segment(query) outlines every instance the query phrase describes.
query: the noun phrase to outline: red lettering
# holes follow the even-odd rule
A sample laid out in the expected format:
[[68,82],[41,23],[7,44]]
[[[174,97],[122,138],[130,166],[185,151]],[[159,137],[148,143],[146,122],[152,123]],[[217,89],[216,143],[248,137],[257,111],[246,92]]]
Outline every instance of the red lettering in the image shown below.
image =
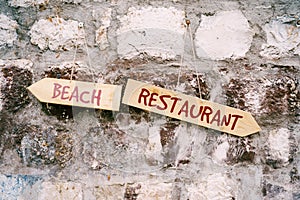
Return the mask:
[[89,93],[88,91],[85,91],[81,93],[80,96],[80,101],[84,103],[90,103],[90,101],[88,100],[84,100],[83,96],[86,94],[90,94]]
[[234,121],[232,125],[231,130],[234,130],[236,124],[239,118],[243,118],[243,116],[237,115],[232,115],[232,117],[235,117]]
[[154,96],[158,96],[158,94],[156,93],[152,93],[149,100],[149,106],[153,107],[157,105],[154,105],[151,103],[157,101],[157,99],[154,99]]
[[170,111],[172,114],[176,105],[177,101],[181,101],[182,99],[176,97],[172,97],[171,100],[174,100]]
[[61,99],[64,100],[70,98],[68,97],[64,97],[65,94],[68,94],[68,91],[65,90],[71,88],[68,86],[64,86],[62,90]]
[[52,98],[54,98],[58,97],[61,93],[59,89],[63,86],[57,83],[54,83],[54,87],[53,94]]
[[91,102],[91,103],[95,104],[94,103],[95,98],[97,100],[97,104],[99,107],[100,103],[101,95],[101,90],[98,90],[98,94],[96,97],[96,90],[93,90]]
[[164,99],[165,98],[169,98],[172,96],[168,95],[161,95],[159,98],[162,103],[163,103],[164,107],[161,107],[157,105],[157,107],[156,108],[160,110],[164,110],[167,109],[167,105],[168,106]]
[[69,99],[70,102],[74,97],[78,103],[78,86],[76,86],[71,94],[71,95]]
[[217,122],[217,126],[221,125],[220,124],[220,110],[217,110],[217,111],[210,123],[211,125],[215,120]]
[[198,118],[200,115],[203,109],[203,106],[201,106],[199,107],[199,111],[197,115],[194,115],[193,111],[196,106],[194,104],[191,106],[190,115],[192,118]]
[[230,122],[231,118],[231,114],[229,114],[228,117],[228,121],[226,121],[226,115],[224,115],[222,119],[221,125],[222,127],[224,123],[226,127],[227,126],[228,126]]
[[[142,89],[138,99],[138,103],[141,103],[141,99],[144,98],[144,105],[147,106],[147,100],[146,96],[147,98],[150,94],[150,93],[147,89],[143,88]],[[146,93],[146,94],[143,93],[147,92]]]
[[204,119],[204,116],[206,116],[206,120],[208,124],[209,122],[209,115],[212,114],[213,111],[211,110],[213,109],[208,106],[205,106],[203,112],[201,116],[201,121],[205,120]]
[[188,117],[188,100],[185,101],[185,102],[178,113],[179,116],[182,112],[184,112],[186,117]]

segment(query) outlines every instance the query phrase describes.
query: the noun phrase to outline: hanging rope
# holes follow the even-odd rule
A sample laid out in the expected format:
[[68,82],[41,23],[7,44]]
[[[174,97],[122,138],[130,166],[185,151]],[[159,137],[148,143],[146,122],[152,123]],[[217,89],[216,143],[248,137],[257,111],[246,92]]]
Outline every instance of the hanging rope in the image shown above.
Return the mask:
[[183,47],[183,51],[181,55],[180,64],[179,70],[178,73],[177,88],[179,88],[181,73],[181,71],[183,63],[184,56],[185,50],[185,46],[186,34],[188,30],[186,25],[185,27],[184,36]]
[[[193,58],[194,63],[196,60],[196,56],[195,52],[194,43],[193,39],[192,32],[190,25],[190,20],[186,19],[185,24],[186,22],[184,34],[183,51],[181,55],[179,71],[178,72],[177,88],[179,88],[181,73],[184,57],[185,49],[185,45],[186,35],[188,31],[189,33],[190,41],[192,50]],[[196,78],[199,91],[199,98],[202,99],[201,88],[200,82],[199,75],[197,68],[198,67],[194,67],[196,72]]]
[[86,33],[84,28],[83,23],[79,23],[78,27],[77,36],[75,39],[75,48],[72,64],[71,74],[70,81],[74,80],[73,79],[74,69],[76,65],[75,61],[76,59],[77,52],[79,44],[77,44],[77,43],[79,36],[79,30],[82,30],[83,34],[84,44],[86,51],[86,52],[88,59],[88,63],[89,69],[92,74],[92,78],[94,83],[96,83],[94,75],[94,70],[91,69],[92,66],[91,61],[91,60],[88,48],[86,37]]
[[85,46],[88,59],[89,67],[90,71],[92,74],[93,82],[96,83],[94,75],[94,72],[96,71],[92,70],[92,65],[90,56],[87,43],[86,37],[86,33],[84,27],[82,28],[83,30],[84,38],[84,42]]
[[72,81],[74,72],[75,65],[76,65],[75,61],[78,47],[77,43],[77,39],[76,37],[75,46],[75,50],[73,58],[72,67],[71,72],[70,81]]
[[[189,29],[190,36],[191,48],[192,46],[193,59],[194,63],[196,61],[196,57],[194,43],[193,39],[192,32],[190,25],[190,20],[186,20],[186,23]],[[201,88],[199,76],[199,74],[197,69],[198,68],[193,65],[195,69],[196,73],[197,85],[198,85],[199,93],[199,98],[202,99]]]

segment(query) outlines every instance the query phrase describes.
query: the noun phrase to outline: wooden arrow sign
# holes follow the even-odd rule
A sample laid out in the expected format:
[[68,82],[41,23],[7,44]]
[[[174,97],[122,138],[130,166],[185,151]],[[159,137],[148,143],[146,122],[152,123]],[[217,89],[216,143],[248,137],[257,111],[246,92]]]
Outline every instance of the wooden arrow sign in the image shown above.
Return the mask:
[[241,110],[215,103],[190,96],[158,87],[148,84],[133,80],[128,80],[122,102],[129,105],[160,114],[206,127],[225,132],[238,136],[246,136],[257,132],[261,130],[257,123],[250,113]]
[[41,80],[28,87],[29,91],[40,101],[49,103],[66,105],[84,107],[99,109],[112,110],[118,111],[119,110],[121,94],[122,87],[114,85],[85,82],[79,81],[49,78],[45,78]]

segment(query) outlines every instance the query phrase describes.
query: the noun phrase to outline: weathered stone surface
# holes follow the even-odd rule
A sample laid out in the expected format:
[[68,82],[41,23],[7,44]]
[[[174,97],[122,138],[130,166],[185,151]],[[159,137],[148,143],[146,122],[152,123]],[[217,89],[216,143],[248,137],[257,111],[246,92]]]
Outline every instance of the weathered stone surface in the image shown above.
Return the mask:
[[42,50],[49,49],[53,51],[68,51],[75,48],[77,46],[84,46],[84,39],[85,35],[83,29],[77,21],[71,20],[65,20],[57,16],[55,17],[50,17],[46,19],[41,19],[35,23],[32,27],[30,31],[31,42],[36,45]]
[[39,195],[37,195],[37,199],[51,200],[56,199],[66,199],[83,200],[83,195],[82,186],[80,183],[70,182],[43,182],[40,187],[38,191],[34,191]]
[[261,191],[263,179],[263,171],[260,165],[249,165],[247,164],[248,167],[246,171],[244,165],[240,165],[240,167],[235,168],[235,170],[230,172],[234,173],[230,175],[235,178],[233,179],[238,180],[238,186],[237,184],[238,189],[237,194],[238,194],[236,199],[261,199],[263,198],[262,189]]
[[12,200],[15,199],[19,199],[23,192],[27,190],[30,190],[32,185],[34,185],[34,184],[42,179],[41,177],[32,175],[5,175],[1,174],[0,177],[0,195],[2,199]]
[[273,20],[269,23],[264,26],[264,30],[266,33],[267,39],[266,43],[262,45],[262,50],[259,54],[269,59],[278,59],[283,56],[289,56],[295,54],[299,55],[300,51],[299,45],[300,41],[299,18],[298,16],[291,16],[285,15]]
[[5,15],[4,14],[0,14],[0,48],[5,46],[12,47],[18,36],[16,30],[18,26],[17,22],[16,22]]
[[45,130],[37,126],[29,125],[18,126],[14,131],[13,134],[22,136],[22,139],[20,141],[16,141],[17,150],[24,164],[29,166],[33,166],[40,167],[51,164],[53,165],[56,164],[61,167],[65,167],[68,161],[72,158],[73,140],[71,135],[59,129],[55,130],[52,126]]
[[9,5],[11,5],[13,7],[25,7],[25,8],[33,6],[46,6],[49,2],[49,0],[9,0]]
[[82,0],[63,0],[64,3],[69,3],[78,4],[84,1]]
[[[135,120],[129,120],[132,122],[130,126],[125,129],[121,126],[117,127],[109,123],[103,123],[103,128],[99,127],[95,127],[90,129],[83,146],[84,160],[93,170],[98,170],[104,167],[108,167],[119,171],[132,172],[132,170],[141,172],[148,171],[153,171],[162,168],[163,164],[161,158],[154,152],[161,149],[151,149],[152,143],[149,142],[149,125],[144,122],[137,123]],[[161,154],[161,151],[156,152]]]
[[287,73],[281,71],[277,72],[275,70],[274,74],[268,73],[265,77],[257,78],[252,78],[247,76],[242,78],[232,78],[229,83],[226,87],[227,105],[235,107],[252,113],[258,115],[266,115],[266,114],[278,116],[279,115],[292,115],[300,111],[297,111],[299,99],[298,82],[296,77],[291,76]]
[[96,197],[96,199],[104,199],[111,200],[109,199],[118,200],[142,200],[163,199],[167,199],[165,200],[171,199],[172,195],[172,191],[173,185],[172,183],[165,183],[152,180],[150,181],[140,182],[134,183],[118,184],[110,185],[96,186],[93,193]]
[[[169,167],[183,165],[190,162],[192,145],[195,141],[190,141],[193,137],[190,135],[196,134],[185,125],[176,120],[170,119],[166,120],[164,116],[158,116],[130,106],[123,105],[120,112],[115,117],[118,128],[122,131],[122,135],[129,140],[129,146],[134,144],[140,148],[135,154],[131,153],[132,155],[130,159],[136,159],[135,164],[138,160],[141,164],[135,169],[143,171],[145,166],[149,167],[149,171],[155,170],[165,166]],[[108,69],[101,74],[100,78],[104,83],[117,84],[125,84],[127,78],[132,78],[136,80],[140,80],[168,89],[178,90],[178,85],[177,81],[178,75],[178,70],[170,65],[169,70],[168,74],[162,71],[162,67],[166,67],[167,63],[159,59],[151,59],[147,56],[142,59],[137,58],[131,60],[123,59],[118,60],[109,65]],[[193,96],[199,96],[199,87],[197,77],[191,69],[182,69],[180,80],[180,91]],[[209,89],[208,84],[205,79],[205,75],[199,74],[199,82],[201,89],[202,98],[209,99]],[[144,65],[148,63],[153,63],[159,65],[153,70],[145,69]],[[187,131],[187,135],[179,134]],[[106,132],[113,132],[109,128]],[[119,164],[125,162],[120,159]],[[140,154],[146,157],[142,159]],[[103,124],[108,124],[104,120]],[[134,67],[134,72],[131,67]],[[123,137],[120,141],[124,139]]]
[[183,48],[183,40],[184,28],[183,24],[184,20],[184,11],[171,7],[167,8],[163,7],[143,7],[139,9],[134,7],[130,7],[126,16],[119,16],[120,26],[117,31],[118,51],[119,56],[122,57],[130,58],[143,53],[151,56],[160,57],[166,59],[174,58],[177,55],[181,55]]
[[[300,115],[299,54],[299,16],[300,2],[295,0],[249,1],[209,0],[125,1],[113,0],[9,0],[1,2],[0,29],[0,56],[1,108],[0,115],[0,174],[17,174],[0,176],[0,199],[85,199],[89,200],[118,199],[169,199],[173,200],[224,199],[240,199],[244,200],[263,199],[300,199],[299,119]],[[26,86],[45,77],[69,79],[74,65],[73,80],[107,83],[125,86],[128,78],[140,81],[251,112],[263,130],[259,133],[241,138],[125,105],[117,112],[89,109],[42,103],[27,93]],[[192,43],[197,47],[197,57],[193,59]],[[189,33],[184,34],[187,28],[191,28],[192,41]],[[187,18],[191,24],[186,26]]]
[[124,198],[125,188],[125,184],[117,184],[113,185],[107,185],[95,186],[94,190],[93,192],[96,198],[96,199],[117,200],[123,200]]
[[288,191],[287,190],[284,185],[278,185],[270,183],[264,182],[262,191],[263,193],[264,199],[273,199],[277,200],[284,199],[292,199],[292,194]]
[[291,139],[291,134],[289,130],[285,128],[279,128],[281,129],[276,129],[271,131],[269,135],[268,140],[266,146],[266,150],[267,148],[268,152],[266,156],[266,160],[267,164],[268,164],[275,168],[286,166],[290,163],[292,157],[291,150],[292,150],[291,146],[291,142],[290,137]]
[[204,179],[194,183],[186,186],[189,195],[189,199],[201,199],[205,200],[214,199],[237,199],[237,193],[238,187],[236,182],[230,178],[225,175],[221,174],[212,174],[210,175],[209,175]]
[[[149,200],[157,198],[158,199],[171,199],[172,193],[172,183],[167,183],[157,182],[157,183],[148,181],[150,182],[147,182],[137,183],[130,187],[126,188],[125,193],[125,195],[128,190],[130,194],[130,189],[133,188],[138,191],[135,191],[137,198],[135,199],[140,200]],[[134,195],[127,195],[130,197],[124,199],[133,199]]]
[[[178,64],[173,62],[168,61],[164,61],[161,59],[154,58],[147,56],[143,56],[141,57],[136,57],[132,59],[118,59],[112,63],[107,66],[107,70],[103,71],[100,75],[100,80],[102,79],[104,83],[117,84],[121,84],[125,85],[128,78],[139,80],[167,89],[179,91],[185,93],[185,94],[199,97],[201,92],[201,97],[204,99],[209,99],[210,95],[210,90],[208,81],[206,79],[205,74],[198,73],[198,77],[194,69],[190,69],[190,67],[182,66],[182,69],[180,75],[179,74]],[[198,84],[197,77],[199,80],[199,86]],[[178,76],[179,78],[179,85],[178,82]]]
[[212,152],[212,157],[217,163],[224,164],[224,163],[231,164],[241,163],[244,162],[253,163],[255,158],[256,152],[256,148],[251,139],[252,138],[238,138],[230,136],[224,135],[223,135],[217,138],[217,145]]
[[28,94],[27,87],[31,85],[32,81],[32,67],[33,63],[31,61],[23,59],[18,60],[11,60],[13,61],[5,60],[0,60],[0,67],[1,71],[0,75],[1,85],[1,93],[0,108],[4,109],[9,112],[16,112],[27,105],[30,101]]
[[229,58],[234,58],[244,57],[251,45],[253,33],[249,25],[247,20],[241,11],[237,10],[231,11],[225,11],[219,12],[212,16],[202,15],[200,24],[195,35],[197,55],[201,57],[209,58],[219,60]]
[[215,147],[214,148],[213,152],[211,153],[214,160],[219,163],[226,162],[227,160],[227,153],[230,147],[230,145],[229,143],[226,135],[223,135],[218,138],[218,145]]

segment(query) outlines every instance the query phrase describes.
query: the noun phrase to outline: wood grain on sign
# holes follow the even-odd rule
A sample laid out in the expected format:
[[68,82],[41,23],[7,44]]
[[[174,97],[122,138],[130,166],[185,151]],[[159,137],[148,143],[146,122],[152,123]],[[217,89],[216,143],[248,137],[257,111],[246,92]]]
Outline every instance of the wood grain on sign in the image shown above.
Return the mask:
[[127,83],[122,102],[129,105],[160,114],[206,127],[239,136],[246,136],[257,132],[261,130],[257,123],[250,113],[237,109],[212,102],[165,89],[141,82],[129,79]]
[[28,87],[29,91],[40,101],[49,103],[66,105],[83,107],[99,109],[112,110],[118,111],[119,110],[121,94],[122,87],[120,86],[87,82],[59,79],[49,78],[45,78],[41,80]]

